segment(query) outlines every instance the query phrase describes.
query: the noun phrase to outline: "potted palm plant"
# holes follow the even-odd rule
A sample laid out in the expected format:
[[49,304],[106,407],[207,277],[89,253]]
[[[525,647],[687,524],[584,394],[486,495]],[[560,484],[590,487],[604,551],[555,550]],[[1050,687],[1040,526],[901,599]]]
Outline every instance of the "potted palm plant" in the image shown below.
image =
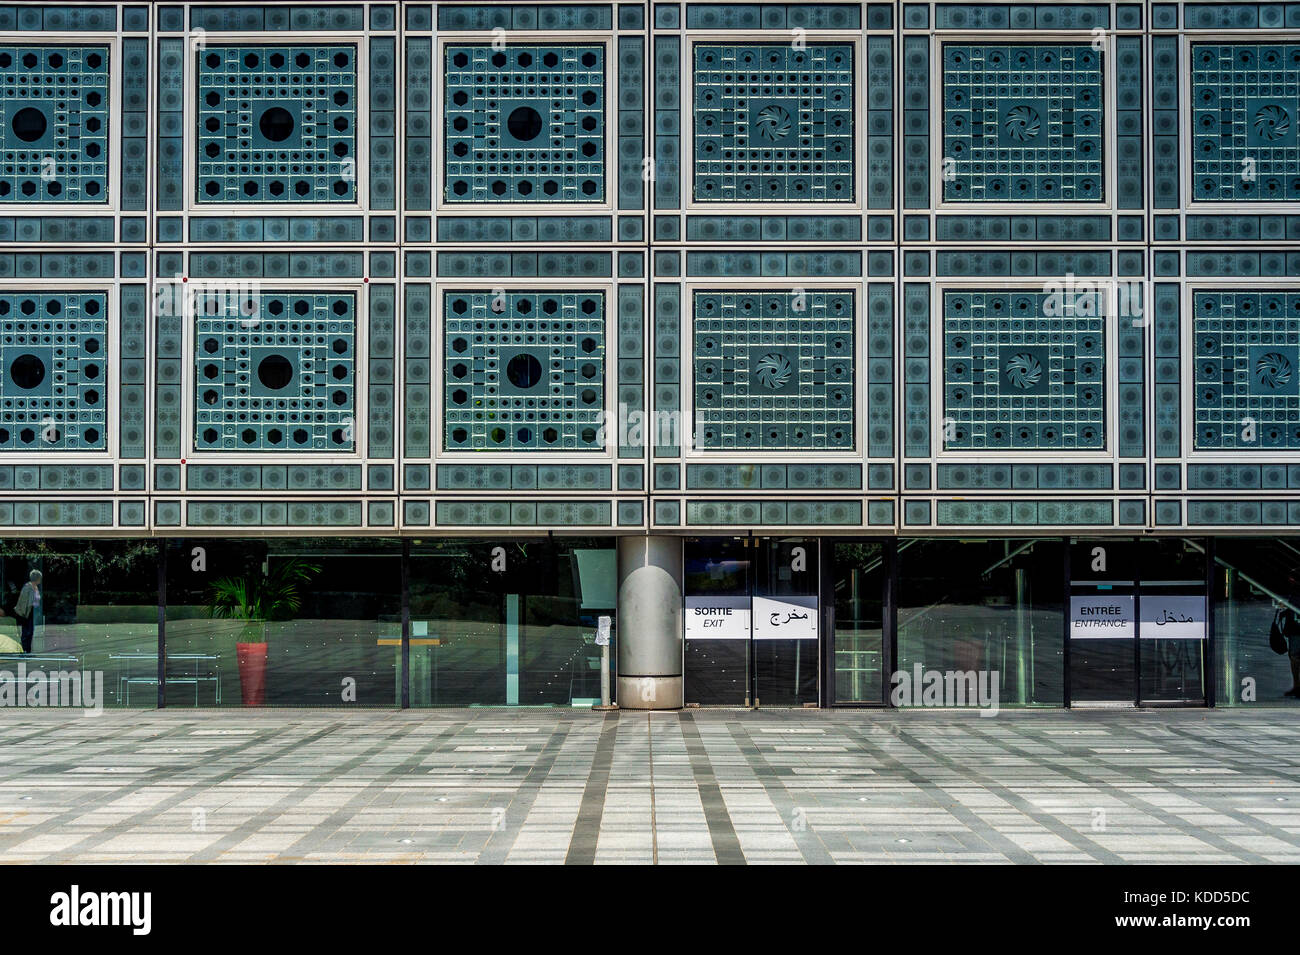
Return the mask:
[[240,676],[242,703],[249,706],[263,705],[265,701],[265,678],[267,654],[266,623],[271,620],[290,618],[301,606],[300,586],[321,570],[319,566],[299,558],[291,558],[277,564],[265,574],[250,574],[240,577],[223,577],[210,584],[209,617],[243,621],[241,640],[236,643],[237,664]]

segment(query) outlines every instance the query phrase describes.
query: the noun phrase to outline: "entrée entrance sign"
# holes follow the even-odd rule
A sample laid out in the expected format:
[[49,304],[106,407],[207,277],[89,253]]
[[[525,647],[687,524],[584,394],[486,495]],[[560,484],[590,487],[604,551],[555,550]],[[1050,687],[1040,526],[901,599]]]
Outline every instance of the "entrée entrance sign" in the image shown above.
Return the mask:
[[1101,639],[1132,638],[1135,634],[1133,596],[1072,596],[1070,602],[1071,611],[1070,632],[1071,639]]

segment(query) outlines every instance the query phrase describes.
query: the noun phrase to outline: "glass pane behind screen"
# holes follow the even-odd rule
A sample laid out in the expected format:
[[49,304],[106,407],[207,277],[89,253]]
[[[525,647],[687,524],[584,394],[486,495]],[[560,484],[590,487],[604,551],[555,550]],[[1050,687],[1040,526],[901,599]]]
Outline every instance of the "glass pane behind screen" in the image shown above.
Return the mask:
[[[264,705],[309,706],[395,706],[400,700],[401,543],[382,539],[285,539],[188,539],[169,542],[167,576],[167,702],[169,706],[243,705],[246,694],[254,704],[259,678]],[[223,606],[222,593],[262,589],[264,600],[240,602],[227,614],[214,616],[212,610]],[[289,594],[283,586],[290,567],[299,571]]]
[[[29,692],[40,674],[81,671],[100,691],[91,690],[102,706],[155,706],[157,701],[157,657],[158,545],[155,541],[7,539],[0,542],[0,636],[6,637],[0,657],[0,669],[17,677],[20,662],[30,676],[14,689]],[[22,627],[14,615],[15,605],[33,570],[41,571],[39,608],[31,616],[31,654],[11,652],[22,643]],[[81,694],[75,702],[94,707],[95,701]]]
[[835,632],[832,639],[835,683],[833,697],[834,703],[881,703],[884,680],[882,587],[884,579],[884,548],[879,542],[834,542],[835,591]]
[[1063,705],[1063,556],[1061,540],[921,540],[901,540],[899,547],[898,669],[910,674],[918,663],[923,671],[997,671],[1000,706]]

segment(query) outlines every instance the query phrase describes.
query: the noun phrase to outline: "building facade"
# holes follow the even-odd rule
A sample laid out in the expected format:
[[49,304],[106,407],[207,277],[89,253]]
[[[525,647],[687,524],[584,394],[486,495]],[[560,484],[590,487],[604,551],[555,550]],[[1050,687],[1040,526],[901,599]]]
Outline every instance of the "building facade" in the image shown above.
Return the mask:
[[[0,586],[6,631],[31,652],[0,655],[0,666],[102,672],[108,705],[588,705],[600,698],[599,617],[612,617],[619,705],[960,705],[950,697],[898,696],[896,675],[961,674],[992,681],[1002,705],[1290,705],[1291,661],[1268,648],[1275,608],[1289,603],[1300,544],[1300,3],[325,2],[0,4]],[[34,570],[41,599],[25,628],[13,613]]]

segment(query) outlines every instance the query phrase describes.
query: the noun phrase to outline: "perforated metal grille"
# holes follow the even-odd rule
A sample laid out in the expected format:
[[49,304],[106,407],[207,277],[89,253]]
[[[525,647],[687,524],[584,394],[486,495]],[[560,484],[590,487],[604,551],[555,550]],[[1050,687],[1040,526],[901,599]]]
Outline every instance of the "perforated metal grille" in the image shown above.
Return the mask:
[[1194,445],[1198,450],[1237,449],[1300,449],[1300,290],[1270,291],[1197,291],[1193,293],[1193,320],[1195,375],[1195,420]]
[[108,134],[110,121],[109,50],[107,46],[0,46],[0,203],[106,203],[108,199]]
[[98,450],[107,448],[108,339],[107,295],[101,292],[0,292],[0,451],[42,452]]
[[854,445],[854,294],[844,289],[776,292],[697,291],[694,296],[694,370],[695,440],[702,448],[851,449]]
[[943,193],[946,201],[1094,202],[1104,199],[1102,54],[1086,44],[1033,44],[999,45],[943,44]]
[[854,200],[854,48],[848,44],[816,44],[798,50],[787,44],[742,45],[703,43],[694,46],[694,199],[704,201],[850,202]]
[[509,45],[499,51],[488,45],[448,45],[445,55],[445,202],[603,202],[605,198],[605,49],[597,45]]
[[205,290],[196,297],[195,374],[195,449],[219,451],[351,451],[355,445],[354,414],[356,295],[349,293],[256,292]]
[[1102,449],[1105,445],[1105,336],[1102,293],[1096,291],[1034,292],[961,290],[944,292],[944,447],[948,449]]
[[444,447],[448,450],[599,450],[604,447],[605,363],[605,298],[602,292],[514,290],[505,292],[457,291],[444,294]]
[[354,45],[294,46],[211,46],[197,53],[198,75],[197,199],[201,203],[348,203],[356,201],[357,50]]
[[1193,199],[1207,201],[1250,201],[1295,200],[1300,197],[1300,44],[1223,44],[1194,44],[1192,48],[1192,169]]

